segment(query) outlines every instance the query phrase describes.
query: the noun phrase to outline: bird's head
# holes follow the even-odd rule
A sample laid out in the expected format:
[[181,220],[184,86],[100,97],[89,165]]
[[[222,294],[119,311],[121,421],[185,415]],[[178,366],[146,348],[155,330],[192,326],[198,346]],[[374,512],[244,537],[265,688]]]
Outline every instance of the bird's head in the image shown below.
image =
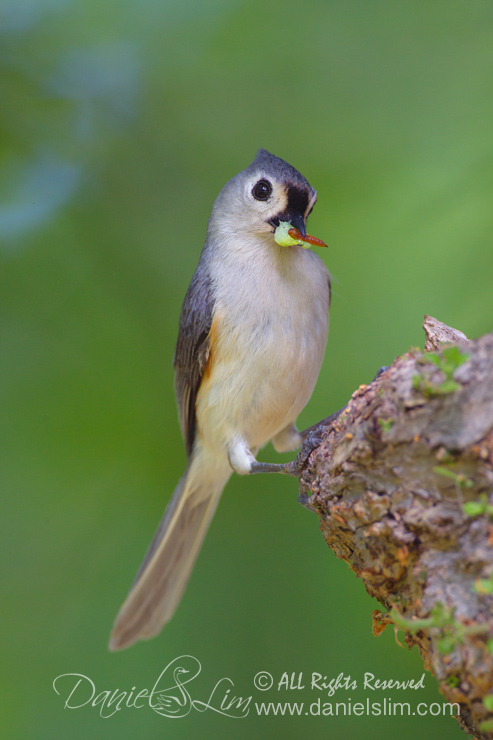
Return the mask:
[[286,247],[298,245],[307,248],[313,245],[326,246],[323,242],[306,234],[306,221],[313,208],[317,198],[317,193],[297,170],[286,162],[261,148],[251,165],[226,184],[216,202],[213,218],[218,211],[223,214],[227,213],[228,226],[239,236],[249,234],[259,236],[271,235],[280,246]]

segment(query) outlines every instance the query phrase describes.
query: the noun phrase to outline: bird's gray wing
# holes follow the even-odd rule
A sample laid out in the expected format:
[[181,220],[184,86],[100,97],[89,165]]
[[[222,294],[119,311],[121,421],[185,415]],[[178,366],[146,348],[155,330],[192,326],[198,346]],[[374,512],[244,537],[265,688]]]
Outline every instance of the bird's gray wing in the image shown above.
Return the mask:
[[175,372],[175,389],[180,425],[184,439],[188,456],[190,456],[193,448],[196,429],[196,398],[208,359],[210,350],[209,337],[212,321],[214,303],[210,278],[203,266],[199,263],[184,300],[179,323],[179,333],[173,361]]

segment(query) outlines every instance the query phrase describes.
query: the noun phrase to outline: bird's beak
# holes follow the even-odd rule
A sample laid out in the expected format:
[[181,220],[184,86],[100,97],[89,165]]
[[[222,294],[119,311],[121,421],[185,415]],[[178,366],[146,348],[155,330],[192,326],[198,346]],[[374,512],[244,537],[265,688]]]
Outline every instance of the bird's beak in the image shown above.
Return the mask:
[[289,220],[280,220],[274,234],[275,241],[281,246],[300,246],[305,249],[311,246],[328,247],[324,242],[307,234],[306,233],[304,217],[298,213],[288,215]]
[[300,213],[296,213],[291,216],[290,223],[291,227],[297,229],[303,237],[306,235],[306,230],[304,217]]

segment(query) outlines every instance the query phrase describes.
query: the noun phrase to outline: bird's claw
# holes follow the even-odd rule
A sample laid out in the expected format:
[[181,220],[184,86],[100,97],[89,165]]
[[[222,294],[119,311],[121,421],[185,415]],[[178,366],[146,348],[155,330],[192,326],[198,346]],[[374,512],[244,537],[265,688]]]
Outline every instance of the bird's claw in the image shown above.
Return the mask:
[[306,436],[302,446],[295,460],[286,464],[286,473],[291,476],[296,477],[300,477],[307,464],[308,459],[313,451],[320,445],[327,427],[324,420],[317,426],[311,429]]

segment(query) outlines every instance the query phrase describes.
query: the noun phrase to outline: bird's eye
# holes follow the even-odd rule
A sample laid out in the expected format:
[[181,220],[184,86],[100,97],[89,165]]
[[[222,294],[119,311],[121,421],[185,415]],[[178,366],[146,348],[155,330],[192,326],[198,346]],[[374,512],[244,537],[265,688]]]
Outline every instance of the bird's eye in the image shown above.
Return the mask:
[[271,183],[267,180],[261,178],[254,186],[252,190],[252,194],[255,199],[262,201],[268,200],[271,194],[273,189]]

